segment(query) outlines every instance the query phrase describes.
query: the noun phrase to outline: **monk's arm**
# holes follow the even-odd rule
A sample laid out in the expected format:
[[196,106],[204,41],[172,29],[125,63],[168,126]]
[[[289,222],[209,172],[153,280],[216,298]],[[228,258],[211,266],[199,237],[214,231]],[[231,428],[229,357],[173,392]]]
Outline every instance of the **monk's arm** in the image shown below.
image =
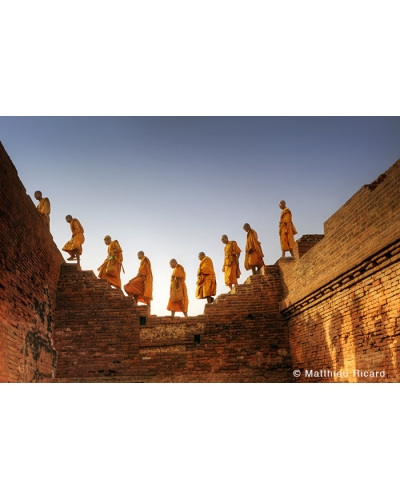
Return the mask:
[[121,262],[121,258],[122,250],[118,244],[113,244],[110,249],[108,255],[108,260],[116,259],[118,262]]
[[72,223],[72,229],[71,227],[72,233],[73,237],[74,236],[80,232],[79,226],[74,220]]
[[237,244],[236,244],[233,250],[232,256],[233,255],[235,255],[239,257],[241,252],[241,250],[238,246]]
[[143,278],[146,278],[147,274],[149,274],[149,269],[148,265],[146,261],[142,262],[141,263],[139,269],[139,273],[138,275]]
[[183,280],[184,278],[183,272],[179,269],[175,268],[174,271],[175,278],[179,280]]
[[284,230],[284,234],[288,234],[289,229],[289,225],[291,222],[291,216],[289,213],[285,213],[282,219],[282,223]]

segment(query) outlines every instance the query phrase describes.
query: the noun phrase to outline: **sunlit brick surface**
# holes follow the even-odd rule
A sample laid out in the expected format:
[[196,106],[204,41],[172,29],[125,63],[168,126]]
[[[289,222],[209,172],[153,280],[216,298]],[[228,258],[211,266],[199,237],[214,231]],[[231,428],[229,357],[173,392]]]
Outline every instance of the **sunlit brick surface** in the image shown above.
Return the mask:
[[[400,327],[400,161],[397,161],[376,183],[363,187],[325,223],[325,237],[319,241],[315,238],[304,242],[311,247],[296,260],[282,259],[278,261],[284,284],[284,298],[280,304],[281,312],[288,321],[293,368],[301,370],[302,376],[293,379],[299,382],[330,382],[334,381],[369,382],[399,382]],[[305,376],[305,370],[311,371],[330,370],[329,376]],[[299,241],[298,248],[303,244]]]
[[[263,267],[258,275],[250,277],[229,294],[219,295],[213,304],[206,304],[203,315],[186,318],[154,317],[146,306],[134,306],[130,298],[96,277],[92,271],[78,271],[76,264],[66,264],[19,178],[14,166],[0,142],[0,382],[46,381],[67,382],[388,382],[399,381],[400,329],[400,160],[373,183],[363,187],[325,223],[325,235],[303,235],[296,243],[293,259],[280,259],[275,265]],[[298,369],[298,378],[291,374]],[[372,378],[371,373],[381,374]]]
[[287,325],[279,310],[279,300],[282,294],[282,287],[278,267],[266,265],[262,274],[250,278],[233,293],[219,296],[214,303],[206,306],[204,315],[186,318],[149,316],[147,306],[133,306],[132,301],[117,290],[111,288],[107,282],[97,279],[92,272],[79,272],[75,265],[65,264],[62,269],[57,296],[55,344],[58,354],[57,380],[62,381],[191,382],[287,382],[291,380],[291,369]]

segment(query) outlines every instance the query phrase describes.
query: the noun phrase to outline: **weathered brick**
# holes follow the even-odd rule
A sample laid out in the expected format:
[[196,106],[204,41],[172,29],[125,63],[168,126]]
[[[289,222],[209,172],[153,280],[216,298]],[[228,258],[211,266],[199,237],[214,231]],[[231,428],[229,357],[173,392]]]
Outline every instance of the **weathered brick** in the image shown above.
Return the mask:
[[[399,210],[400,160],[389,169],[383,182],[372,191],[364,187],[325,223],[325,235],[304,235],[298,241],[294,250],[295,259],[280,259],[275,266],[265,266],[259,275],[251,276],[231,293],[220,295],[213,304],[206,305],[204,315],[188,318],[151,316],[147,306],[134,307],[131,300],[88,271],[78,271],[75,264],[66,264],[26,192],[8,155],[0,144],[1,179],[0,262],[0,381],[45,381],[212,382],[281,382],[292,381],[292,369],[349,370],[350,376],[336,375],[331,378],[293,379],[300,382],[399,381],[398,359],[400,328],[399,278],[400,274],[400,217]],[[351,373],[355,370],[385,370],[385,376],[378,380],[366,377],[357,378]],[[390,219],[390,227],[381,223]]]

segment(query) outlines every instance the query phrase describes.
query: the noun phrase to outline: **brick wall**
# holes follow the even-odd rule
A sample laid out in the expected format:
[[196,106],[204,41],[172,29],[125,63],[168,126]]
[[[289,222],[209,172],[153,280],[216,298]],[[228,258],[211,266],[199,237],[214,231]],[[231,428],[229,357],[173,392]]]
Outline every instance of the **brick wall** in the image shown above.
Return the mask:
[[311,248],[298,260],[282,259],[278,260],[285,285],[285,295],[282,309],[298,301],[331,280],[345,272],[399,238],[400,234],[400,159],[386,171],[381,182],[373,187],[364,186],[334,214],[324,224],[324,237]]
[[261,275],[250,277],[245,285],[239,285],[235,293],[220,295],[214,303],[205,306],[205,315],[186,318],[149,316],[147,306],[133,306],[132,301],[119,291],[113,289],[104,281],[97,279],[92,272],[78,272],[75,265],[63,265],[57,296],[55,344],[59,355],[57,373],[58,381],[198,382],[270,382],[291,380],[291,368],[287,325],[279,310],[279,301],[282,295],[282,287],[278,267],[266,266]]
[[[293,368],[303,371],[299,381],[328,382],[336,381],[369,382],[400,382],[399,358],[400,357],[400,241],[389,248],[386,248],[378,258],[380,264],[369,259],[337,280],[322,294],[320,289],[301,303],[283,311],[289,322]],[[363,371],[380,373],[374,377],[359,374]],[[310,369],[318,372],[316,376],[305,377],[305,370],[310,374]],[[331,370],[332,374],[327,375],[320,370]]]
[[52,344],[52,335],[54,327],[54,318],[53,311],[60,268],[63,259],[55,244],[49,231],[38,215],[35,204],[27,194],[13,164],[0,142],[0,330],[0,382],[49,380],[54,373],[56,366],[56,352]]
[[166,327],[175,320],[154,318],[147,329],[142,328],[140,343],[141,369],[143,374],[152,366],[154,380],[165,381],[241,382],[286,382],[291,380],[291,366],[287,325],[279,310],[279,301],[282,295],[282,286],[278,266],[265,266],[262,270],[262,274],[248,278],[245,284],[239,285],[234,292],[218,296],[213,304],[205,304],[205,315],[187,319],[180,318],[170,331],[174,331],[173,345],[166,347],[166,340],[153,339],[154,328]]
[[295,258],[300,258],[304,255],[313,247],[320,241],[324,238],[324,235],[314,234],[312,235],[304,235],[297,240],[293,253]]
[[399,359],[400,311],[400,280],[399,271],[400,249],[400,160],[373,183],[362,188],[325,223],[325,237],[313,245],[302,257],[297,244],[294,252],[300,259],[280,259],[278,263],[284,280],[284,298],[280,304],[281,312],[288,321],[293,369],[301,369],[301,376],[293,379],[300,382],[327,382],[336,381],[369,382],[391,382],[400,381]]
[[133,373],[138,362],[139,340],[139,327],[140,317],[130,298],[126,297],[121,290],[114,289],[104,280],[99,280],[92,271],[78,271],[76,264],[63,264],[57,294],[57,300],[55,317],[56,325],[54,337],[54,341],[58,354],[57,377],[66,378],[78,375],[84,377],[107,377],[122,373],[126,375]]
[[[188,318],[151,316],[148,306],[134,306],[131,300],[88,271],[78,271],[75,264],[66,264],[26,192],[9,157],[0,144],[0,381],[41,381],[218,382],[399,381],[400,289],[400,160],[374,182],[362,188],[325,223],[325,235],[305,235],[299,239],[294,250],[295,259],[280,259],[275,266],[265,266],[259,275],[253,276],[231,293],[220,295],[213,304],[206,304],[204,315]],[[292,369],[301,370],[300,378],[292,378]]]

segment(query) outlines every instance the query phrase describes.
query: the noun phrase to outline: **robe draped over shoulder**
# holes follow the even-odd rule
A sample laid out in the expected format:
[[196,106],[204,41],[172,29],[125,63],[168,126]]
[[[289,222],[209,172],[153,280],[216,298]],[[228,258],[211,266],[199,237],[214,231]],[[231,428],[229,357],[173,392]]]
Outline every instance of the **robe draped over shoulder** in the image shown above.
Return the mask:
[[239,265],[239,258],[241,251],[236,242],[237,241],[229,241],[226,245],[224,249],[224,268],[223,266],[225,284],[228,286],[230,285],[237,284],[237,279],[240,277],[241,273]]
[[98,277],[106,280],[112,285],[116,287],[122,288],[120,275],[122,266],[123,258],[123,251],[118,241],[114,239],[108,246],[108,256],[100,267]]
[[42,198],[37,206],[37,208],[38,212],[42,219],[46,224],[49,229],[50,223],[50,202],[48,198]]
[[152,294],[153,286],[153,279],[150,260],[146,257],[143,257],[141,260],[137,276],[130,280],[124,287],[127,294],[136,298],[137,302],[142,302],[148,305],[153,298]]
[[246,252],[245,257],[244,266],[246,270],[250,270],[254,266],[259,268],[264,265],[263,259],[264,255],[262,251],[261,244],[258,240],[258,236],[256,230],[250,229],[247,233],[246,245],[245,252]]
[[[187,313],[188,309],[188,297],[186,283],[185,284],[186,274],[182,265],[178,264],[173,270],[170,285],[170,296],[167,308],[168,311],[180,312]],[[178,302],[173,301],[177,290],[179,291],[179,287],[181,290],[182,300]]]
[[82,245],[85,240],[84,233],[84,229],[78,219],[73,218],[70,223],[70,227],[72,234],[72,238],[64,246],[61,250],[68,252],[72,257],[76,251],[80,256],[82,253]]
[[[279,228],[280,242],[282,251],[287,251],[292,250],[295,244],[294,235],[298,233],[292,221],[292,216],[291,212],[289,208],[286,208],[282,210],[280,217]],[[288,234],[285,233],[286,226],[288,229]]]
[[196,292],[196,298],[202,299],[203,298],[216,295],[216,279],[214,271],[213,264],[211,258],[206,256],[200,261],[200,265],[197,274],[198,278],[196,284],[197,285]]

